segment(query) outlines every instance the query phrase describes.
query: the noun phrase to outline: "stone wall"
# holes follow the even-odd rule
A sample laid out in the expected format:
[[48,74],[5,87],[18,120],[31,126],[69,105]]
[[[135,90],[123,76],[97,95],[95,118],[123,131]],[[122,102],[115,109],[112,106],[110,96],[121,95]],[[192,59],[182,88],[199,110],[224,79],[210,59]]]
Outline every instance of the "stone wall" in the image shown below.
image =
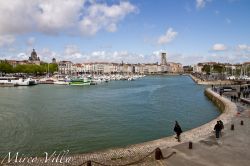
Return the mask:
[[224,112],[225,110],[225,105],[222,100],[221,100],[217,97],[215,96],[207,90],[205,90],[204,93],[215,105],[219,108],[221,112]]

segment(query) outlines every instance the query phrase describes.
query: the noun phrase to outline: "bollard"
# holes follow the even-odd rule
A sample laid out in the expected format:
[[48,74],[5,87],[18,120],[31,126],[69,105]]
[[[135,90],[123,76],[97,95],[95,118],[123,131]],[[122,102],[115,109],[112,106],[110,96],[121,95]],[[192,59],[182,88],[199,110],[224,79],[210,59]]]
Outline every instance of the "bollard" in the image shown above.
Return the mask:
[[92,166],[91,161],[87,161],[87,166]]
[[240,124],[243,125],[244,125],[244,121],[242,119]]
[[189,145],[189,149],[192,149],[193,148],[193,144],[190,140]]
[[234,130],[234,124],[231,125],[231,130]]
[[156,148],[155,153],[155,158],[156,160],[160,160],[163,159],[163,155],[161,149],[160,148]]

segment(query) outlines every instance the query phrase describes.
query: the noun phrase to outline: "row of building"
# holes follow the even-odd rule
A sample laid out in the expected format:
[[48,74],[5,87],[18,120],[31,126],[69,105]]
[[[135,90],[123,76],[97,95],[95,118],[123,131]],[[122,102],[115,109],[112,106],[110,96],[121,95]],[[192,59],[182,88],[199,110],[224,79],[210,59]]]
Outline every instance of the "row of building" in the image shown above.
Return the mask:
[[182,73],[183,71],[182,65],[179,63],[167,62],[166,57],[166,53],[162,51],[161,56],[161,62],[160,64],[156,63],[147,63],[143,64],[137,63],[139,64],[118,63],[101,62],[87,63],[80,63],[74,64],[70,61],[61,61],[58,63],[59,73],[68,75],[73,74],[114,74],[118,73],[133,74],[149,74],[170,73]]
[[[55,58],[52,59],[52,63],[57,63],[58,65],[58,73],[61,74],[66,75],[87,74],[114,74],[118,73],[131,74],[135,73],[136,74],[148,74],[169,73],[181,73],[183,72],[183,68],[181,64],[179,63],[167,62],[166,57],[167,56],[165,52],[162,52],[160,56],[161,56],[161,62],[160,64],[156,63],[146,63],[142,64],[138,63],[137,64],[119,63],[102,62],[86,63],[78,63],[74,64],[73,62],[69,61],[62,61],[56,62]],[[18,66],[16,65],[33,64],[39,65],[42,63],[35,50],[34,48],[31,54],[31,55],[28,60],[16,61],[18,60],[5,60],[14,67]]]
[[179,63],[174,63],[170,62],[165,65],[156,63],[136,64],[114,63],[104,62],[84,63],[80,63],[74,64],[70,61],[60,61],[58,64],[59,74],[63,74],[67,75],[74,74],[111,74],[122,73],[131,74],[135,73],[136,74],[148,74],[169,73],[182,73],[183,71],[182,65]]

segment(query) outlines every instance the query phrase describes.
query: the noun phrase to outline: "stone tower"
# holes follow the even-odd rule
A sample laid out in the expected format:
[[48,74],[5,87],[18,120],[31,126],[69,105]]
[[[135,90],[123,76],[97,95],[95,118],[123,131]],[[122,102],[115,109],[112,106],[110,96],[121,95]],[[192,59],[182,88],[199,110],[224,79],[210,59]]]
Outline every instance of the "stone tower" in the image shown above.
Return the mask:
[[161,52],[161,65],[167,65],[166,54],[166,52]]

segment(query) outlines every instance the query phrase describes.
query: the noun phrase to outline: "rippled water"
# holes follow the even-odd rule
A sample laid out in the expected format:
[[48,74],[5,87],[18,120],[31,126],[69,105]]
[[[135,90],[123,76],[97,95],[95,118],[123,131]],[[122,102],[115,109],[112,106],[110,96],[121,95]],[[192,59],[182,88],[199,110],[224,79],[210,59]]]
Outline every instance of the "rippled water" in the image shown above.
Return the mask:
[[204,95],[204,86],[195,85],[188,76],[169,76],[161,77],[156,76],[154,77],[146,77],[142,79],[134,81],[115,81],[95,86],[73,86],[39,85],[32,87],[0,88],[0,154],[5,154],[8,152],[19,152],[31,154],[40,154],[44,152],[50,152],[69,149],[71,153],[87,152],[106,148],[123,146],[156,139],[174,134],[173,129],[174,121],[177,119],[184,130],[190,129],[205,123],[219,115],[219,111]]

